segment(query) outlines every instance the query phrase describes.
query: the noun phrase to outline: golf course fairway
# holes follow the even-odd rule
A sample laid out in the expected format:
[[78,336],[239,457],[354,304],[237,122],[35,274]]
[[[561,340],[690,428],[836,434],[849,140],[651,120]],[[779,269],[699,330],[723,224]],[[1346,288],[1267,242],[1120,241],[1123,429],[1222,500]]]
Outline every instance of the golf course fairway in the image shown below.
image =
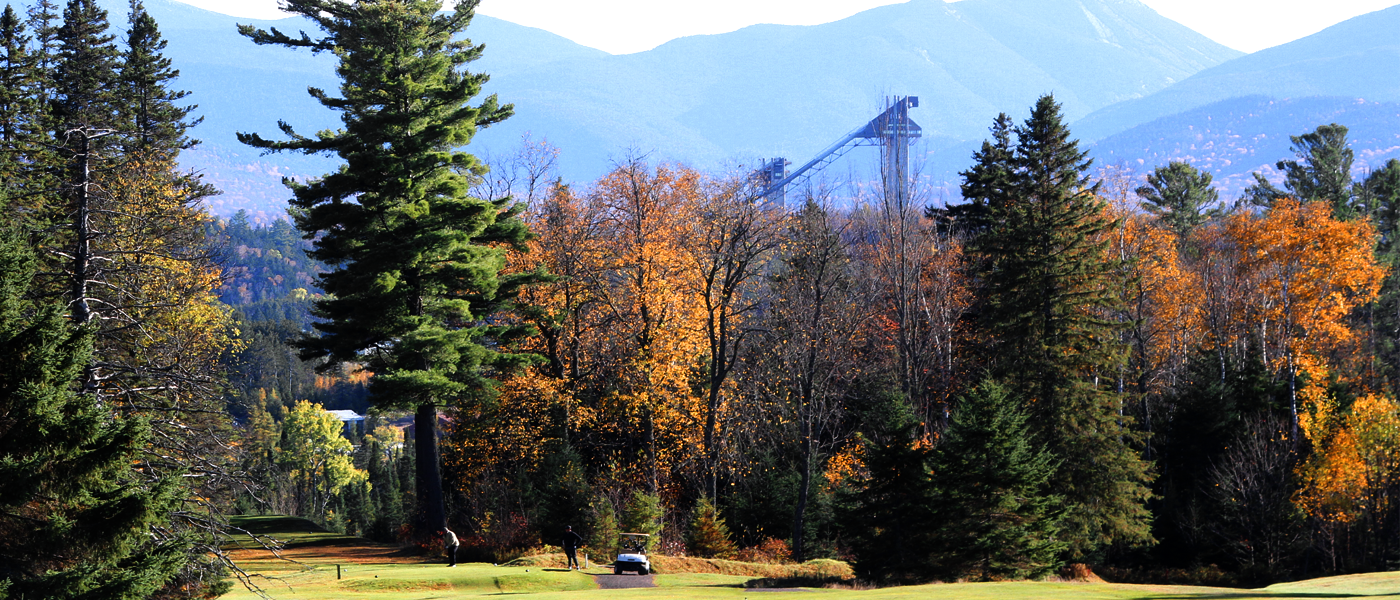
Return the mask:
[[[505,596],[513,598],[587,600],[607,598],[685,599],[818,598],[825,600],[945,599],[952,600],[1220,600],[1389,597],[1400,599],[1400,572],[1358,574],[1285,583],[1254,590],[1181,586],[1066,582],[1010,582],[941,584],[861,590],[841,589],[760,590],[742,587],[751,577],[705,573],[668,573],[653,576],[654,588],[600,589],[594,575],[612,574],[611,569],[591,568],[581,572],[535,566],[497,566],[481,563],[460,564],[456,567],[418,562],[421,558],[397,554],[393,548],[318,530],[305,521],[283,517],[241,517],[235,524],[288,542],[284,555],[296,562],[274,558],[266,551],[249,547],[236,553],[239,565],[272,598],[311,600],[417,600]],[[248,600],[260,597],[237,583],[225,599]]]

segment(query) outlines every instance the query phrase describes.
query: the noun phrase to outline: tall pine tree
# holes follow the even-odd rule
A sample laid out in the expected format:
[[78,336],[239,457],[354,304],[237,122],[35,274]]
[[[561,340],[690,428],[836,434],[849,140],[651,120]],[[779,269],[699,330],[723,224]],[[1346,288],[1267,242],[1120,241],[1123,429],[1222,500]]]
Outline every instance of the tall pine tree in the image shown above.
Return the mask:
[[[75,323],[86,324],[93,318],[93,282],[99,280],[92,244],[99,233],[92,226],[99,194],[95,184],[94,173],[107,167],[116,124],[115,85],[119,53],[108,30],[107,13],[91,0],[70,0],[64,11],[63,22],[55,33],[58,52],[54,62],[53,95],[50,101],[53,145],[58,151],[61,201],[54,204],[51,218],[66,231],[60,243],[64,250],[53,253],[65,263],[58,267]],[[95,386],[95,374],[89,369],[86,386]]]
[[325,34],[316,39],[246,26],[239,29],[256,43],[335,52],[339,60],[340,98],[314,88],[308,91],[325,106],[340,113],[344,128],[305,138],[284,122],[281,128],[290,140],[272,141],[255,134],[239,134],[240,141],[266,150],[335,154],[346,162],[340,169],[306,185],[293,184],[296,225],[316,242],[311,255],[333,269],[319,279],[328,296],[316,304],[318,335],[300,341],[304,357],[328,357],[329,364],[358,363],[374,373],[370,391],[377,406],[415,408],[419,534],[429,534],[446,523],[435,431],[439,406],[486,401],[492,394],[491,374],[520,365],[527,359],[499,351],[497,342],[525,332],[489,324],[487,318],[534,277],[530,274],[502,277],[506,251],[523,248],[529,234],[508,199],[484,200],[468,196],[469,175],[483,175],[486,168],[471,155],[455,150],[468,143],[476,130],[508,118],[513,108],[499,105],[493,95],[477,106],[469,104],[488,77],[467,72],[466,65],[480,57],[484,47],[457,38],[471,22],[477,1],[459,2],[454,12],[438,14],[443,4],[432,0],[288,0],[282,9],[314,21]]
[[1114,263],[1106,251],[1107,235],[1116,225],[1086,174],[1092,164],[1064,125],[1059,106],[1050,95],[1040,98],[1026,122],[1012,129],[1000,118],[993,130],[998,143],[985,145],[976,165],[965,174],[964,196],[987,207],[987,224],[971,241],[970,248],[981,269],[979,329],[989,344],[987,352],[991,374],[1026,406],[1037,429],[1037,437],[1061,462],[1050,489],[1065,499],[1068,510],[1062,533],[1076,559],[1112,542],[1149,542],[1147,500],[1148,467],[1130,446],[1135,437],[1120,413],[1121,397],[1104,387],[1121,363],[1122,350],[1115,334],[1116,325],[1104,317],[1117,301],[1110,285]]
[[7,5],[0,15],[0,81],[0,183],[7,189],[22,187],[18,179],[22,164],[28,161],[28,155],[41,131],[39,94],[42,80],[39,76],[36,57],[29,47],[30,39],[24,23],[11,5]]
[[202,117],[191,121],[189,116],[196,106],[177,106],[178,102],[188,96],[190,92],[171,89],[171,85],[179,75],[179,71],[173,68],[171,60],[161,54],[167,45],[160,33],[155,20],[146,10],[141,0],[131,0],[128,33],[119,76],[121,109],[128,150],[141,150],[158,152],[172,158],[181,150],[189,149],[198,143],[185,135],[188,129],[202,122]]
[[1187,162],[1171,161],[1168,165],[1159,167],[1147,176],[1147,184],[1133,190],[1144,201],[1140,204],[1144,210],[1157,216],[1161,222],[1183,240],[1188,239],[1190,232],[1221,212],[1218,208],[1209,208],[1218,201],[1218,192],[1211,186],[1212,176],[1209,172],[1199,171]]
[[1258,173],[1254,174],[1255,184],[1245,190],[1243,200],[1258,206],[1269,206],[1278,199],[1292,197],[1304,202],[1320,201],[1329,203],[1333,208],[1333,215],[1340,219],[1351,219],[1365,214],[1368,207],[1356,205],[1357,188],[1350,173],[1355,158],[1347,139],[1348,127],[1334,123],[1320,126],[1313,131],[1299,136],[1290,136],[1291,148],[1298,160],[1280,160],[1274,166],[1285,175],[1284,187],[1280,189]]

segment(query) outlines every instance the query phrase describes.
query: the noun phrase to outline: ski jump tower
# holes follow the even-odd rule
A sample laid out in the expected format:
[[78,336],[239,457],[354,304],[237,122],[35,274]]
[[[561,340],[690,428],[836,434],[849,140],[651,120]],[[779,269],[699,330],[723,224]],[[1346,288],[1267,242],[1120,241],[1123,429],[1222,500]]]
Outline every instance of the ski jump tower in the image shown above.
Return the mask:
[[888,99],[886,109],[867,124],[852,131],[839,141],[826,148],[813,159],[790,173],[787,172],[788,160],[780,157],[766,161],[756,174],[765,203],[785,204],[786,191],[789,186],[807,183],[811,177],[856,147],[865,146],[879,146],[881,150],[881,173],[885,194],[892,194],[896,197],[907,197],[910,183],[909,148],[915,139],[921,137],[923,129],[909,118],[909,109],[918,107],[918,98],[913,95]]

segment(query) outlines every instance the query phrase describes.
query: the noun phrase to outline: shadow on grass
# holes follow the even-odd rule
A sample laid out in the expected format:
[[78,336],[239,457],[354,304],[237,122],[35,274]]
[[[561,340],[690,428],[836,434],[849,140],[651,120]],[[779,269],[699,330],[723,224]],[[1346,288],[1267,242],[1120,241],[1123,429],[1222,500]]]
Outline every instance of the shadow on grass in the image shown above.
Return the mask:
[[282,550],[291,550],[323,548],[330,549],[347,549],[378,556],[391,557],[415,557],[421,554],[414,548],[400,548],[330,531],[305,518],[280,515],[241,515],[230,518],[231,525],[255,536],[272,538],[281,543]]
[[1358,594],[1314,592],[1289,592],[1242,591],[1238,592],[1229,592],[1202,594],[1173,594],[1150,596],[1144,596],[1139,600],[1215,600],[1275,598],[1280,600],[1318,598],[1393,598],[1400,597],[1400,593],[1382,594]]

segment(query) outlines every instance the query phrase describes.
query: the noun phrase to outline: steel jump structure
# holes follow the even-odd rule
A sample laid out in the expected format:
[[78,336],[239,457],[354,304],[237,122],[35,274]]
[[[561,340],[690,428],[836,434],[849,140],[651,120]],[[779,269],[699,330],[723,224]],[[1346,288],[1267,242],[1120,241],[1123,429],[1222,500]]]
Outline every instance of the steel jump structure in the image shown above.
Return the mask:
[[909,148],[915,139],[922,136],[922,128],[909,118],[909,109],[918,107],[918,98],[914,96],[893,97],[883,112],[868,123],[852,131],[839,141],[828,147],[811,160],[789,174],[786,169],[790,163],[781,157],[766,161],[756,174],[762,196],[768,204],[784,205],[788,186],[807,183],[811,177],[855,148],[862,146],[879,146],[881,150],[881,172],[885,193],[903,197],[907,196],[910,179],[909,160]]

